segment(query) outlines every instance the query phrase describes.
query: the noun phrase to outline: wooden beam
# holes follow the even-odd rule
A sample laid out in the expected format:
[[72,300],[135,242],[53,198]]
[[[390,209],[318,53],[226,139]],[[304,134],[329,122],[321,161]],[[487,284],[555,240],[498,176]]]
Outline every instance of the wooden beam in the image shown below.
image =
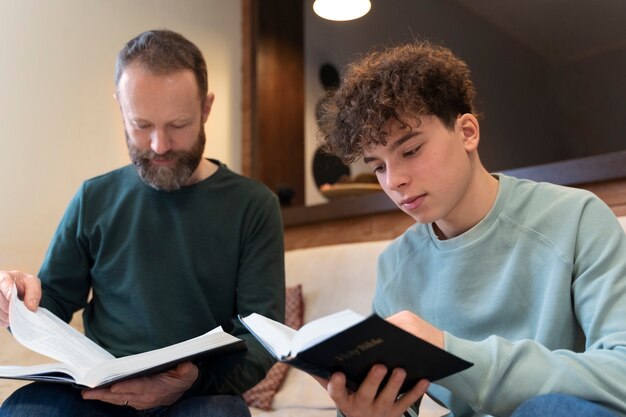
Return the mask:
[[264,183],[277,194],[281,188],[291,188],[295,194],[292,205],[304,205],[304,17],[304,2],[291,0],[243,0],[244,25],[243,96],[242,158],[243,173]]

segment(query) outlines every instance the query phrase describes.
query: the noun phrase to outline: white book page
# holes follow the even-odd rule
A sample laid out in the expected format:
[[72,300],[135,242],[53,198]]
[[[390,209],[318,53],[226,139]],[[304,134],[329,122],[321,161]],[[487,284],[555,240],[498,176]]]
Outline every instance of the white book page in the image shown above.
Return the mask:
[[339,312],[314,320],[301,327],[291,341],[291,355],[294,356],[298,353],[360,322],[365,319],[365,317],[351,310],[344,310]]
[[283,359],[289,356],[290,352],[290,346],[292,338],[296,335],[296,331],[283,324],[253,312],[251,315],[241,319],[249,330],[253,333],[268,350],[273,353],[276,358]]
[[351,310],[344,310],[337,313],[314,320],[304,325],[297,331],[292,329],[285,325],[255,313],[241,319],[249,330],[260,340],[263,345],[279,359],[283,359],[295,356],[301,351],[306,349],[362,321],[365,317]]
[[75,382],[80,376],[75,373],[74,370],[62,363],[52,363],[48,364],[43,364],[28,366],[0,366],[0,377],[23,378],[28,378],[36,376],[38,380],[63,381],[70,382]]
[[30,311],[17,296],[17,290],[14,284],[11,299],[9,317],[11,331],[16,340],[29,349],[67,364],[77,369],[94,367],[98,364],[115,357],[46,309],[40,307],[34,312]]
[[228,333],[224,332],[220,325],[214,329],[202,335],[196,337],[176,344],[145,352],[119,358],[103,363],[88,372],[84,377],[83,384],[89,386],[96,386],[116,379],[119,377],[134,374],[152,368],[157,365],[200,353],[216,348],[237,342],[240,339]]

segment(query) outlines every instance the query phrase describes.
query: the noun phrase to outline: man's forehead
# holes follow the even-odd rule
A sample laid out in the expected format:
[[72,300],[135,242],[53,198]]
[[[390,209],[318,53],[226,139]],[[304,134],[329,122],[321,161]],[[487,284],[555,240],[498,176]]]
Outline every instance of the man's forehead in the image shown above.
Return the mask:
[[184,83],[189,85],[189,87],[199,91],[199,87],[196,80],[194,72],[190,69],[183,68],[159,71],[147,67],[140,62],[133,62],[124,69],[120,77],[118,88],[122,89],[125,87],[135,87],[147,83],[153,82],[156,80],[162,83],[173,84],[177,84]]

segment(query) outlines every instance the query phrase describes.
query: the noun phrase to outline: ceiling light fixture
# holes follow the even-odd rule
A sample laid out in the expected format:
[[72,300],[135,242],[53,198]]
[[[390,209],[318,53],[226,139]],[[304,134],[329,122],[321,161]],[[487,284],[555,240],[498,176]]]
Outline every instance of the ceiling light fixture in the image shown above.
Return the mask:
[[337,21],[344,21],[356,19],[361,17],[368,13],[371,7],[371,4],[369,0],[314,0],[313,9],[316,14],[325,19]]

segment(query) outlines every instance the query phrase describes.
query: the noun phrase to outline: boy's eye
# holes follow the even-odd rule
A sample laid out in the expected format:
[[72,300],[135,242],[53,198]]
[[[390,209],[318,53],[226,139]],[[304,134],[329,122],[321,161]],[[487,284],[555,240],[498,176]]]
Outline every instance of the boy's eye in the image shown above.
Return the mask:
[[405,157],[409,157],[414,155],[418,152],[421,147],[421,145],[403,153],[404,158]]
[[384,172],[384,165],[377,165],[373,166],[373,173],[380,173]]

